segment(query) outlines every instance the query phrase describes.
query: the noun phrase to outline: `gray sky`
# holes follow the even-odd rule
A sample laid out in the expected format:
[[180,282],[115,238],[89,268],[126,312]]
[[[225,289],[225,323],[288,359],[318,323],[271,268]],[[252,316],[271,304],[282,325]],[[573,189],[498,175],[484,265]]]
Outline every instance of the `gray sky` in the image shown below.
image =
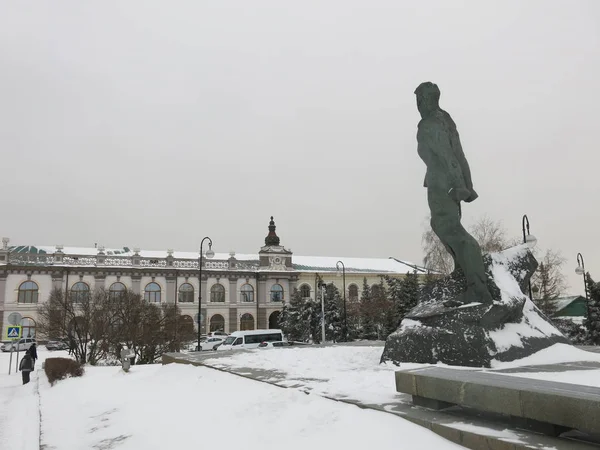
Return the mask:
[[180,1],[24,2],[0,0],[0,187],[1,235],[10,236],[13,244],[102,245],[195,250],[204,234],[212,237],[217,251],[256,252],[263,243],[270,214],[275,216],[282,244],[303,255],[395,257],[421,263],[420,238],[428,211],[422,182],[425,169],[415,150],[418,118],[413,91],[421,81],[435,81],[442,90],[441,105],[456,121],[480,199],[464,208],[466,222],[485,215],[502,220],[511,235],[520,236],[522,215],[527,212],[541,247],[560,250],[568,260],[565,269],[574,294],[582,291],[582,280],[573,273],[576,252],[583,252],[587,268],[600,280],[599,199],[598,109],[600,70],[600,3],[596,1],[325,1]]

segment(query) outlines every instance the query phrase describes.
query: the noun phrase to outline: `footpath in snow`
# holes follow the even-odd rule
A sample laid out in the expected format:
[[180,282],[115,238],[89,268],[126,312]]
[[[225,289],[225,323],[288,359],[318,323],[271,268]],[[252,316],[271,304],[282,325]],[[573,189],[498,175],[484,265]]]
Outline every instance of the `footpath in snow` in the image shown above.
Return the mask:
[[[363,449],[371,446],[379,449],[455,449],[462,448],[421,427],[389,414],[359,408],[290,389],[283,389],[207,368],[173,364],[169,365],[134,366],[127,375],[117,367],[87,367],[84,377],[60,381],[51,387],[42,371],[37,372],[28,386],[21,386],[20,375],[0,375],[2,414],[0,418],[0,449],[38,450],[38,399],[36,393],[38,378],[42,421],[41,427],[43,448],[58,450],[107,449],[138,450],[177,448],[244,448],[250,450],[325,448]],[[47,357],[49,352],[40,350],[40,356]],[[2,354],[0,364],[6,362]]]

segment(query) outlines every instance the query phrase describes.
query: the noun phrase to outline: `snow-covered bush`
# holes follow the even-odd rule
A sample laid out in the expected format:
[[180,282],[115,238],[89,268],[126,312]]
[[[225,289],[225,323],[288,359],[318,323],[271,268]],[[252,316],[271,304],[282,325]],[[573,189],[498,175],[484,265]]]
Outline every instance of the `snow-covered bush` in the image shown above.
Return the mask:
[[84,373],[84,369],[82,364],[70,358],[49,358],[45,360],[44,366],[44,370],[51,385],[53,385],[56,381],[71,377],[81,377]]

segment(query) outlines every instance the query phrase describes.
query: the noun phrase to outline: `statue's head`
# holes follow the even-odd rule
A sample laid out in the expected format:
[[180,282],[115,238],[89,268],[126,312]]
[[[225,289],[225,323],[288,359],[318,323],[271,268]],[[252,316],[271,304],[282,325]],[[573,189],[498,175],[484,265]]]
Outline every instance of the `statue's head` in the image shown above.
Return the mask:
[[437,85],[431,82],[424,82],[417,87],[415,91],[417,102],[417,106],[420,113],[423,118],[427,117],[435,110],[439,109],[439,105],[440,91]]

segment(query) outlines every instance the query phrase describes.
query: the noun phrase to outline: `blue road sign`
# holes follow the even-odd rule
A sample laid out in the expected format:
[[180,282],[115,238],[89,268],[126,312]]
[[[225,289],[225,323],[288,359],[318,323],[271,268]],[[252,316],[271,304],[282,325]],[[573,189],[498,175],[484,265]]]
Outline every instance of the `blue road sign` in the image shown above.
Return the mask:
[[20,338],[21,332],[21,327],[19,326],[8,326],[7,329],[7,338],[10,339],[16,339]]

